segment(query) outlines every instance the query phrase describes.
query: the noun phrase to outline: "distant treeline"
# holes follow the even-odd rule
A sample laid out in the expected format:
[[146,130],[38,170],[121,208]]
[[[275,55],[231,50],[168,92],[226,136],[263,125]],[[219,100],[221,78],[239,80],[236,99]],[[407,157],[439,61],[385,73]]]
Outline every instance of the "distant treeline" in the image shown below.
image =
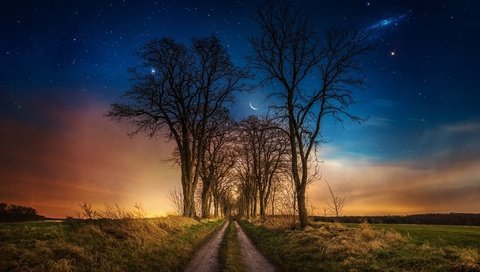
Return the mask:
[[10,222],[29,221],[44,220],[45,217],[37,214],[37,212],[34,208],[23,206],[15,205],[4,203],[0,203],[0,222]]
[[347,216],[335,217],[313,216],[314,221],[334,222],[349,223],[359,223],[363,222],[383,224],[420,224],[443,225],[471,225],[480,226],[480,214],[462,213],[450,213],[446,214],[421,214],[401,216],[396,215],[380,216]]

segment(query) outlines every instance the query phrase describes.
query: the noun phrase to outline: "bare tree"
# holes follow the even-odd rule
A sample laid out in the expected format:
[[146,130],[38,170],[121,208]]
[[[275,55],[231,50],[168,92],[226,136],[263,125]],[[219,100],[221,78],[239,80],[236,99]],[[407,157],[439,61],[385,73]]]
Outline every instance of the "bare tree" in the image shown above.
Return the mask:
[[202,181],[201,210],[202,217],[206,218],[210,216],[212,193],[216,184],[222,182],[230,172],[233,167],[235,159],[232,147],[233,138],[234,138],[235,123],[230,117],[227,111],[225,111],[207,125],[210,137],[207,138],[206,146],[205,157],[201,164],[200,176]]
[[214,217],[219,217],[223,212],[224,201],[226,196],[229,196],[229,193],[234,190],[237,186],[236,182],[234,181],[236,180],[234,175],[229,174],[225,176],[217,182],[216,181],[213,185],[212,192],[212,196],[214,213]]
[[295,6],[292,1],[285,0],[278,2],[269,1],[258,10],[254,18],[261,30],[258,36],[249,38],[255,54],[250,58],[251,63],[263,76],[263,82],[274,84],[276,91],[274,95],[279,103],[275,106],[280,118],[286,122],[287,126],[286,132],[289,138],[291,157],[291,169],[296,191],[300,224],[302,228],[306,226],[308,222],[305,194],[307,185],[314,177],[311,172],[316,156],[315,150],[321,140],[321,130],[324,117],[329,116],[341,121],[346,117],[359,122],[360,118],[348,112],[348,108],[353,102],[352,90],[363,86],[365,81],[360,73],[360,67],[356,59],[368,49],[365,35],[349,31],[332,30],[327,32],[323,41],[320,42],[317,32],[300,9]]
[[270,215],[273,216],[275,215],[277,210],[278,196],[284,185],[282,181],[282,177],[277,177],[275,181],[275,182],[272,183],[270,197],[268,201],[268,206],[270,210]]
[[228,219],[232,216],[232,214],[235,209],[236,203],[234,195],[234,184],[229,182],[228,184],[227,182],[227,190],[224,191],[220,199],[220,206],[223,216]]
[[172,189],[170,189],[168,194],[168,198],[170,202],[172,207],[174,210],[175,214],[180,215],[184,214],[183,213],[183,207],[184,203],[183,200],[183,196],[182,191],[176,188]]
[[332,200],[331,198],[331,202],[327,203],[329,212],[333,215],[339,217],[337,216],[341,216],[343,210],[346,197],[345,195],[343,198],[335,196],[333,191],[327,180],[325,180],[326,185],[327,184]]
[[243,217],[243,216],[249,219],[252,214],[252,208],[256,194],[256,185],[254,181],[253,175],[252,160],[252,151],[248,145],[239,144],[236,147],[237,158],[239,158],[235,165],[235,175],[238,181],[238,187],[240,188],[239,211],[239,215]]
[[297,202],[296,193],[294,183],[293,185],[293,180],[290,175],[283,175],[283,176],[276,192],[276,198],[277,214],[284,215],[291,218],[292,222],[292,227],[296,226]]
[[191,46],[188,47],[169,38],[150,41],[138,52],[138,56],[142,63],[136,68],[132,70],[134,85],[123,96],[129,100],[122,104],[112,104],[107,116],[114,120],[129,120],[135,129],[132,134],[143,132],[151,137],[166,132],[167,139],[172,140],[176,143],[177,150],[174,154],[181,168],[181,179],[183,199],[183,216],[196,217],[194,198],[194,193],[199,179],[201,164],[204,157],[206,142],[209,136],[207,132],[207,124],[232,98],[232,93],[243,88],[242,80],[247,75],[232,63],[227,52],[216,37],[212,37],[192,39]]
[[274,182],[278,179],[278,175],[287,167],[286,159],[288,144],[288,140],[286,136],[280,129],[277,123],[267,116],[260,118],[251,116],[240,123],[239,134],[240,152],[238,157],[241,161],[240,166],[244,168],[239,170],[242,175],[240,179],[244,181],[243,194],[248,197],[244,200],[250,202],[246,205],[253,208],[251,214],[256,215],[256,207],[258,206],[261,220],[266,220],[266,212],[267,202],[270,196]]

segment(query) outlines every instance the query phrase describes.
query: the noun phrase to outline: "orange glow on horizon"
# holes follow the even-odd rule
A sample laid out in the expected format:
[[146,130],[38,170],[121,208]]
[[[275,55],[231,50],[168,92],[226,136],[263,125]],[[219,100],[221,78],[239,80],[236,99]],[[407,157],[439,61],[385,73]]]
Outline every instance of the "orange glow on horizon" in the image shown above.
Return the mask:
[[[0,129],[4,143],[0,151],[2,187],[0,191],[0,201],[20,205],[33,206],[40,214],[50,217],[77,216],[80,203],[87,202],[101,209],[104,205],[117,203],[122,208],[131,209],[137,203],[141,203],[148,216],[164,216],[173,210],[167,198],[168,190],[181,187],[179,170],[169,161],[174,145],[161,138],[150,139],[142,135],[131,138],[127,136],[129,125],[116,123],[106,119],[103,114],[108,110],[109,105],[86,101],[84,106],[75,108],[42,106],[42,118],[47,118],[49,122],[18,123],[11,120],[0,119]],[[325,163],[322,167],[323,178],[328,180],[337,196],[347,196],[344,215],[357,215],[406,214],[433,212],[480,212],[478,171],[480,162],[474,161],[450,165],[436,169],[422,169],[400,164],[396,165],[381,165],[347,158],[333,160],[324,155]],[[323,181],[316,181],[308,189],[309,198],[316,208],[316,213],[320,215],[330,197]],[[323,146],[322,150],[328,150],[332,146]]]
[[[2,151],[3,156],[7,158],[9,164],[3,167],[1,177],[3,184],[0,194],[1,201],[14,204],[33,206],[40,214],[50,217],[76,216],[79,210],[79,203],[90,202],[94,206],[101,207],[106,203],[117,203],[124,208],[132,208],[137,202],[142,204],[145,210],[152,214],[163,215],[172,210],[167,199],[167,190],[179,186],[179,173],[170,162],[162,162],[172,154],[173,146],[162,139],[149,139],[141,135],[131,138],[127,136],[128,126],[107,120],[103,115],[108,109],[108,105],[91,103],[77,110],[67,109],[43,113],[58,126],[52,129],[39,124],[23,125],[7,120],[0,120],[2,133],[7,142]],[[31,135],[35,135],[35,141],[32,143]]]

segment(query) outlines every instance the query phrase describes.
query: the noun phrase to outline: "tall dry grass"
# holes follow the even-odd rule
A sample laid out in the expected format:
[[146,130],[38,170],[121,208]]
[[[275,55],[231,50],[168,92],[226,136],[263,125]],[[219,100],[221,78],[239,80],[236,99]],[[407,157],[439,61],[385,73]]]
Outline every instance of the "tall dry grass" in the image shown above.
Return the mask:
[[[98,219],[80,220],[73,220],[56,225],[53,232],[49,228],[48,232],[35,230],[35,227],[20,228],[24,231],[31,231],[31,235],[16,239],[15,233],[8,233],[8,228],[2,227],[2,232],[11,238],[0,246],[0,271],[181,271],[200,243],[215,231],[223,223],[219,221],[198,221],[188,218],[177,216],[149,219],[137,218],[138,214],[123,210],[116,206],[107,206],[103,212],[94,211]],[[11,231],[18,231],[13,228],[13,224]]]
[[401,236],[398,232],[387,230],[380,230],[374,229],[367,223],[361,224],[359,228],[348,228],[339,223],[334,223],[328,224],[324,223],[320,224],[313,224],[303,232],[299,232],[292,234],[300,236],[305,235],[314,236],[317,240],[318,245],[323,249],[326,254],[331,255],[346,253],[352,255],[359,255],[368,253],[374,251],[392,247],[406,240],[406,238]]
[[293,229],[290,218],[273,217],[264,222],[242,222],[243,227],[260,248],[276,262],[284,271],[423,271],[480,271],[479,249],[475,248],[460,248],[453,246],[443,247],[431,246],[427,244],[418,244],[409,237],[392,230],[374,228],[367,222],[354,227],[336,223],[325,223],[319,222],[311,223],[305,230]]

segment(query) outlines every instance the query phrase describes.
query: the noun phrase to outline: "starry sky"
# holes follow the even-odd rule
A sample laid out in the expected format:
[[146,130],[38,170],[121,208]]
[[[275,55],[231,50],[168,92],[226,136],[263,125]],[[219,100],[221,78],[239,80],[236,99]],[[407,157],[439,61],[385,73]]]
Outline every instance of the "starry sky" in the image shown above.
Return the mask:
[[[251,53],[247,38],[259,31],[250,18],[259,1],[18,1],[6,0],[0,6],[0,201],[34,206],[40,213],[51,216],[75,215],[79,203],[86,201],[96,204],[116,202],[128,206],[140,201],[152,215],[166,214],[170,208],[166,197],[168,190],[180,186],[178,170],[167,161],[173,149],[172,145],[160,138],[150,139],[140,136],[128,138],[128,125],[111,122],[103,116],[111,103],[116,102],[130,85],[128,69],[139,63],[133,53],[149,39],[169,36],[186,43],[193,37],[215,34],[221,39],[237,65],[246,65],[246,57]],[[356,91],[357,104],[350,110],[367,120],[362,124],[327,122],[322,132],[327,141],[319,151],[324,176],[338,194],[347,196],[345,214],[399,214],[433,212],[480,212],[480,138],[480,57],[480,3],[471,1],[321,1],[306,0],[299,3],[320,32],[331,27],[349,28],[370,32],[376,47],[361,59],[368,88]],[[268,88],[259,88],[250,93],[238,94],[231,110],[235,118],[240,119],[252,114],[264,114],[270,105]],[[325,205],[328,195],[324,183],[320,180],[309,187],[309,198],[320,211]],[[251,110],[249,103],[260,110]]]

